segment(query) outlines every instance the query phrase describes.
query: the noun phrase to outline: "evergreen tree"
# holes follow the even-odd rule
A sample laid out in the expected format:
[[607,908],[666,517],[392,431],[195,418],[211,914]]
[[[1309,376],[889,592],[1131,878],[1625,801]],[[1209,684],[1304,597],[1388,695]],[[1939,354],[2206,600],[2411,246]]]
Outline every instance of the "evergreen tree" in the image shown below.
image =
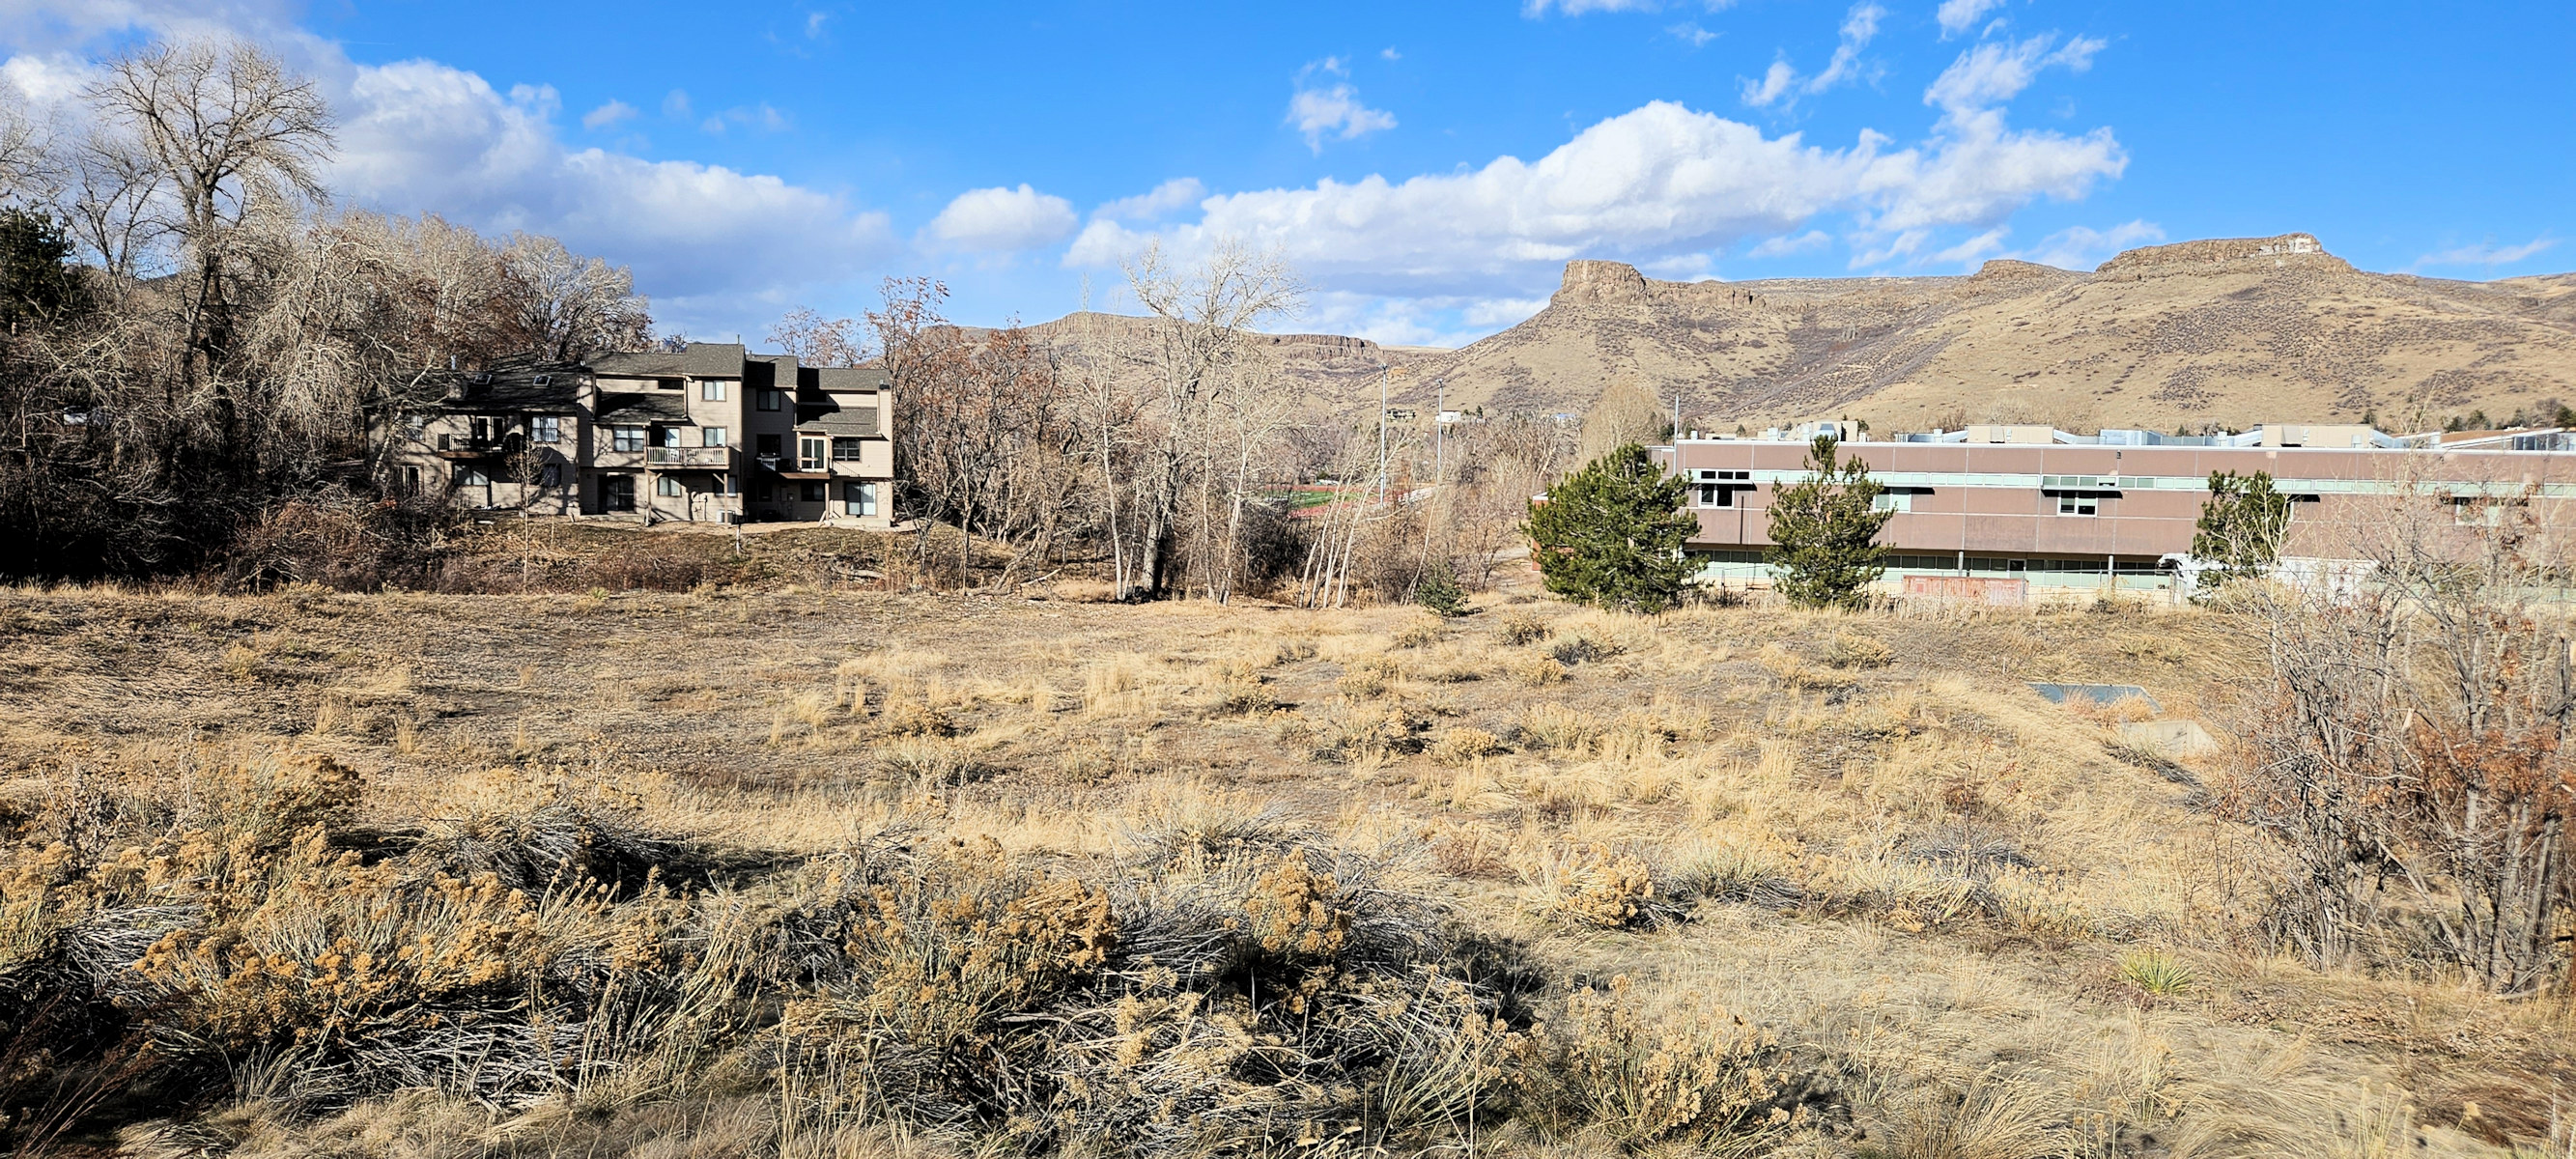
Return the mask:
[[2290,499],[2277,491],[2268,473],[2258,471],[2245,477],[2231,472],[2213,473],[2208,482],[2210,498],[2204,502],[2191,550],[2193,556],[2222,566],[2201,573],[2200,586],[2205,591],[2236,575],[2261,575],[2276,561],[2290,518]]
[[0,208],[0,331],[15,333],[24,328],[44,328],[65,322],[89,305],[89,297],[80,272],[70,264],[73,246],[61,225],[50,218],[15,207]]
[[1467,597],[1457,578],[1454,567],[1450,561],[1442,559],[1426,570],[1417,582],[1414,593],[1414,602],[1444,617],[1454,617],[1465,614]]
[[1802,481],[1777,488],[1769,509],[1769,534],[1773,544],[1766,557],[1776,572],[1775,587],[1795,604],[1808,607],[1855,607],[1863,603],[1866,586],[1884,575],[1884,549],[1873,541],[1895,512],[1875,510],[1875,501],[1884,489],[1869,477],[1867,464],[1856,457],[1837,462],[1836,440],[1822,435],[1811,444],[1807,462],[1810,475]]
[[1698,526],[1696,517],[1682,509],[1688,483],[1650,463],[1642,447],[1632,442],[1603,454],[1548,491],[1543,502],[1533,504],[1525,528],[1549,591],[1596,605],[1646,613],[1661,612],[1675,605],[1693,566],[1681,556],[1681,545]]

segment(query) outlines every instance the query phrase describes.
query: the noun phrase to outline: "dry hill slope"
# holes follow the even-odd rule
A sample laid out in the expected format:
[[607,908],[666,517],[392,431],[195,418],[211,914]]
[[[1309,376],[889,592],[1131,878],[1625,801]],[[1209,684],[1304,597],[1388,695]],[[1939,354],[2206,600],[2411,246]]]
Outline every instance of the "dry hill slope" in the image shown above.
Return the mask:
[[[1810,417],[1861,417],[1882,428],[1916,428],[1946,421],[1999,419],[2168,429],[2183,424],[2358,418],[2373,411],[2384,426],[2416,428],[2479,409],[2500,420],[2518,410],[2545,416],[2576,397],[2576,274],[2474,283],[2358,271],[2301,233],[2266,239],[2205,240],[2126,251],[2089,274],[1999,259],[1972,276],[1676,283],[1650,280],[1621,262],[1573,261],[1549,306],[1522,324],[1454,352],[1384,347],[1358,339],[1309,335],[1269,336],[1289,371],[1353,408],[1369,404],[1380,365],[1410,367],[1396,382],[1398,402],[1428,407],[1440,382],[1450,405],[1497,412],[1582,412],[1611,382],[1628,379],[1665,398],[1680,393],[1689,424],[1720,429]],[[1051,332],[1136,325],[1136,320],[1087,315],[1047,324]]]

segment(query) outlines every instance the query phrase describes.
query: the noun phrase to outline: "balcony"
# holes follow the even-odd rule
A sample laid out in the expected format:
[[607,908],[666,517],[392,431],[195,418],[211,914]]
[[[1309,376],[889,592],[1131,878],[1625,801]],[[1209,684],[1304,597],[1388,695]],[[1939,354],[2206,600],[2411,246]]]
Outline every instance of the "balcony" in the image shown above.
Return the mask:
[[435,452],[439,457],[449,459],[472,459],[493,457],[515,452],[523,443],[522,437],[515,434],[499,438],[478,438],[468,435],[441,433],[436,436]]
[[649,468],[665,471],[695,470],[726,471],[732,469],[732,449],[728,447],[652,447],[646,449],[646,464]]

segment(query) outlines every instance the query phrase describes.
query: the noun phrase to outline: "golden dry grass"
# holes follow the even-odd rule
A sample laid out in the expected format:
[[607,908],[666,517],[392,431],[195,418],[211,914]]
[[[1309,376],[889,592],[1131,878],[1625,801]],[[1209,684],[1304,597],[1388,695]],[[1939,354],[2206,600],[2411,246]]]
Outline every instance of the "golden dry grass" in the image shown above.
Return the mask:
[[[2230,626],[2201,613],[1806,614],[1770,608],[1706,609],[1646,619],[1526,602],[1440,623],[1403,609],[1325,612],[722,590],[680,595],[469,597],[294,593],[222,599],[96,589],[0,595],[0,799],[17,817],[96,778],[290,754],[331,757],[366,779],[359,821],[385,827],[525,811],[564,792],[614,795],[648,828],[709,848],[820,856],[896,826],[1078,873],[1105,871],[1147,830],[1190,848],[1233,848],[1289,826],[1356,850],[1413,851],[1426,889],[1480,937],[1512,944],[1547,980],[1538,1007],[1636,1038],[1646,1027],[1564,1005],[1567,985],[1619,978],[1639,1010],[1684,1015],[1722,1005],[1753,1037],[1695,1036],[1721,1087],[1754,1055],[1816,1087],[1769,1146],[1811,1156],[2308,1155],[2563,1153],[2576,1084],[2563,1006],[2492,1004],[2440,979],[2314,972],[2274,954],[2259,921],[2280,867],[2257,837],[2206,812],[2200,790],[2120,757],[2114,726],[2141,706],[2062,709],[2022,688],[2028,679],[2134,683],[2222,735],[2254,668]],[[702,1096],[688,1115],[638,1095],[602,1119],[551,1105],[497,1117],[445,1098],[405,1095],[294,1124],[246,1112],[219,1133],[243,1154],[473,1154],[503,1133],[557,1130],[659,1153],[915,1154],[969,1142],[907,1136],[899,1122],[800,1121],[810,1103]],[[1518,1123],[1479,1146],[1569,1155],[1636,1142],[1605,1112],[1589,1125]],[[168,1124],[134,1128],[135,1152],[172,1155],[208,1136]]]

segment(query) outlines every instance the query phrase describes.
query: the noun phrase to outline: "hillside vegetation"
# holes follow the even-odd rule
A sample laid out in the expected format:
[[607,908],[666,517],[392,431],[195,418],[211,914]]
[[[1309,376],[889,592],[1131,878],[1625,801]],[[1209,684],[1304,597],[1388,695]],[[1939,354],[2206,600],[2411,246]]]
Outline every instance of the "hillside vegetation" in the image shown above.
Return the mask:
[[[2055,423],[2064,428],[2249,426],[2268,421],[2379,421],[2385,428],[2423,430],[2478,414],[2499,425],[2518,413],[2545,424],[2576,399],[2576,275],[2480,283],[2357,270],[2301,233],[2272,238],[2202,240],[2128,251],[2088,273],[1998,259],[1971,276],[1663,282],[1619,262],[1570,262],[1561,288],[1535,317],[1456,351],[1388,348],[1337,336],[1275,335],[1268,345],[1291,375],[1347,410],[1375,413],[1380,367],[1397,367],[1392,396],[1399,407],[1481,408],[1489,414],[1586,414],[1611,386],[1645,390],[1669,407],[1678,392],[1686,426],[1719,433],[1811,418],[1864,419],[1883,432],[1992,421]],[[1075,317],[1037,329],[1075,342],[1127,322]]]
[[2275,848],[2223,816],[2224,754],[2171,759],[2120,740],[2144,705],[2052,706],[2023,681],[2123,681],[2224,734],[2261,665],[2241,626],[2214,612],[2144,610],[1814,614],[1741,606],[1633,618],[1492,593],[1467,616],[883,595],[771,572],[684,593],[195,595],[94,587],[0,594],[0,1106],[20,1154],[430,1155],[1696,1153],[1874,1156],[2567,1155],[2575,1080],[2563,1001],[2499,1003],[2429,972],[2308,969],[2264,933],[2285,868]]

